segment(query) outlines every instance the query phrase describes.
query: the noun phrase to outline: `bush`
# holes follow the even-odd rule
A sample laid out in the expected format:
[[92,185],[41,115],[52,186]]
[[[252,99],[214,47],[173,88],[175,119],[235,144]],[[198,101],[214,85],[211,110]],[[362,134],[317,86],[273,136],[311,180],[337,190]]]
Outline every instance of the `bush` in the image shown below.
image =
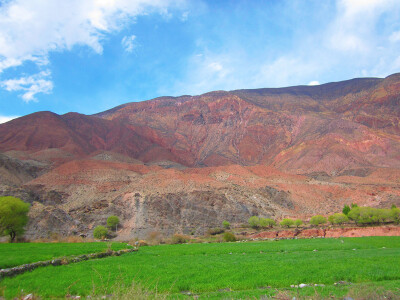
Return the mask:
[[156,231],[153,231],[149,233],[148,232],[146,240],[150,243],[148,244],[154,245],[161,244],[163,241],[163,236],[160,232]]
[[360,208],[358,207],[354,207],[349,211],[348,216],[349,219],[354,221],[357,222],[358,218],[359,220],[360,214]]
[[288,228],[294,225],[295,221],[292,219],[287,218],[283,219],[280,223],[280,224],[282,227],[286,227]]
[[399,208],[395,207],[397,208],[392,208],[390,213],[391,215],[391,217],[392,221],[398,224],[400,223],[400,208]]
[[111,216],[107,218],[107,226],[110,228],[115,230],[116,232],[117,230],[117,228],[120,222],[119,218],[116,216]]
[[222,223],[222,225],[225,229],[229,229],[230,227],[230,223],[228,221],[224,220]]
[[317,216],[313,216],[310,220],[310,224],[317,226],[320,225],[325,224],[327,222],[326,218],[321,215],[315,215]]
[[396,222],[396,217],[393,213],[393,209],[380,209],[369,207],[353,207],[349,213],[348,217],[352,220],[359,224],[368,224],[383,223],[387,222],[392,221]]
[[259,222],[259,226],[263,228],[269,227],[270,228],[271,228],[276,225],[276,223],[273,219],[269,218],[260,218]]
[[348,222],[349,219],[348,218],[346,214],[342,213],[336,213],[333,215],[329,216],[329,218],[328,219],[331,224],[342,224]]
[[343,210],[342,208],[342,213],[347,216],[349,212],[351,209],[349,205],[344,205]]
[[106,238],[108,234],[108,229],[103,226],[98,226],[94,229],[93,234],[94,238],[98,239],[102,239],[102,240]]
[[6,235],[10,235],[10,241],[13,242],[18,235],[22,235],[24,232],[24,228],[28,221],[28,214],[30,206],[29,204],[22,201],[21,199],[9,196],[5,197],[0,197],[0,236]]
[[294,222],[294,224],[297,228],[302,225],[303,225],[303,221],[300,219],[296,219]]
[[391,209],[376,209],[375,213],[377,216],[377,218],[378,222],[382,223],[386,223],[387,222],[392,221]]
[[180,244],[187,243],[189,241],[189,237],[185,236],[187,235],[179,234],[174,234],[171,239],[171,243],[174,244]]
[[232,242],[236,241],[236,238],[234,234],[230,232],[225,232],[223,238],[224,241],[227,242]]
[[260,225],[260,221],[259,217],[255,216],[253,216],[248,219],[248,223],[250,226],[250,227],[255,229],[259,227]]
[[211,235],[215,235],[223,233],[225,230],[222,228],[211,228],[207,230],[207,234]]

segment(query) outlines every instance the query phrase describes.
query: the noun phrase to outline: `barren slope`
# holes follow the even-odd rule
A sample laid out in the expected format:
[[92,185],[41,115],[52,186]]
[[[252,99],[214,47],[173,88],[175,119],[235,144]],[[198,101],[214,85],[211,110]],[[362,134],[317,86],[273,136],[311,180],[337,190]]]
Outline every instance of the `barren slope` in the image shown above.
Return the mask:
[[339,211],[343,204],[352,202],[379,207],[387,207],[394,203],[400,204],[400,74],[395,74],[384,79],[370,78],[356,79],[317,86],[303,86],[275,89],[242,90],[227,92],[219,91],[197,96],[163,97],[143,102],[125,104],[93,116],[87,116],[75,113],[59,115],[49,112],[39,112],[0,125],[0,195],[17,195],[32,204],[31,219],[28,232],[29,236],[45,236],[51,231],[67,234],[76,233],[90,233],[94,226],[104,224],[106,217],[112,214],[120,215],[122,222],[120,237],[144,236],[151,231],[197,233],[203,233],[206,228],[220,225],[225,219],[234,224],[244,223],[251,215],[270,216],[276,218],[289,216],[306,218],[315,213],[326,214]]

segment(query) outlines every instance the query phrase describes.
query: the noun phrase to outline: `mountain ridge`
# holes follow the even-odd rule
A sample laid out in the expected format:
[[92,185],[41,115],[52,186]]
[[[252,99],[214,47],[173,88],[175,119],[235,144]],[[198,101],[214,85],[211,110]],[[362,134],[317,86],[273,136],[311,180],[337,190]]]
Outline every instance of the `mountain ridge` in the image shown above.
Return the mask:
[[45,236],[50,230],[69,235],[78,232],[89,233],[110,214],[120,215],[122,222],[120,237],[144,237],[153,230],[171,234],[177,231],[202,233],[209,227],[219,226],[225,218],[233,224],[243,223],[252,215],[280,218],[287,216],[308,218],[311,214],[336,212],[345,204],[356,203],[378,207],[400,204],[400,72],[384,78],[364,78],[313,86],[211,92],[196,96],[160,97],[146,101],[127,103],[93,115],[70,113],[60,115],[50,112],[37,112],[0,125],[0,195],[15,195],[32,204],[28,235],[32,237]]

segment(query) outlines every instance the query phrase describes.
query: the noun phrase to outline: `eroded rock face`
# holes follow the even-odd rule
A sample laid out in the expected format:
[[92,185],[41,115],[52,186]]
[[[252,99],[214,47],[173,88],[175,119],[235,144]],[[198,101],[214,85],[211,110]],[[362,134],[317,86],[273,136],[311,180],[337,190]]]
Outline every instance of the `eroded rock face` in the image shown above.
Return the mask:
[[[0,124],[0,195],[14,195],[32,204],[27,233],[29,237],[45,236],[53,232],[63,234],[90,234],[95,226],[104,224],[108,215],[119,215],[122,222],[119,232],[120,237],[145,237],[150,231],[159,231],[167,235],[177,232],[201,234],[208,228],[219,226],[224,219],[236,224],[245,223],[251,215],[278,219],[282,217],[296,217],[305,218],[315,214],[327,214],[340,211],[344,204],[356,203],[376,207],[390,207],[391,203],[400,204],[400,104],[400,74],[395,74],[384,79],[368,78],[327,84],[314,87],[303,87],[213,92],[197,96],[165,97],[137,103],[129,103],[91,117],[75,113],[60,115],[49,112],[40,112]],[[317,234],[310,231],[302,234]]]

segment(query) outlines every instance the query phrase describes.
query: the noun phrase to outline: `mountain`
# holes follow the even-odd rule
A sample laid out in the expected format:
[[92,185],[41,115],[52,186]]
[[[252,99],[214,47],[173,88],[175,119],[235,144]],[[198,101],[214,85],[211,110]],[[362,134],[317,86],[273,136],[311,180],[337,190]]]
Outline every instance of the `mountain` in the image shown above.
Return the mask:
[[49,112],[40,112],[25,116],[0,125],[0,194],[17,195],[32,204],[28,235],[35,237],[45,235],[51,230],[66,234],[73,232],[89,232],[111,214],[120,215],[123,221],[120,237],[144,236],[154,230],[170,234],[176,231],[200,233],[210,226],[219,226],[224,219],[236,224],[243,223],[252,215],[276,217],[295,216],[307,217],[313,214],[338,211],[343,204],[354,202],[376,206],[387,206],[392,203],[400,203],[400,73],[383,78],[361,78],[315,86],[299,86],[283,88],[224,91],[216,91],[197,96],[162,97],[147,101],[128,103],[91,116],[74,113],[59,115]]

